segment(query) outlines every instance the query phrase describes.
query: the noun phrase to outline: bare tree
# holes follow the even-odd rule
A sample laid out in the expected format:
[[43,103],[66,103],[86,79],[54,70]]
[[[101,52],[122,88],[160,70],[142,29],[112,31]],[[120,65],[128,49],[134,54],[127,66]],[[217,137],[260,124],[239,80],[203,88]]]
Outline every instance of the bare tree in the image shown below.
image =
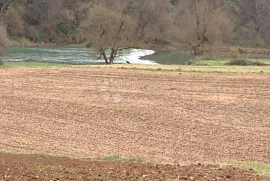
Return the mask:
[[6,27],[3,22],[0,22],[0,47],[3,48],[7,48],[8,44],[8,40],[7,36]]
[[211,46],[224,43],[230,41],[230,34],[233,30],[231,21],[229,17],[226,12],[221,9],[218,1],[200,0],[183,0],[181,4],[179,4],[177,13],[175,15],[173,21],[172,31],[173,36],[171,37],[178,39],[180,44],[185,50],[189,50],[192,56],[200,56],[204,55],[206,49],[210,49]]
[[124,10],[126,6],[125,1],[117,1],[112,5],[107,5],[105,2],[97,4],[91,5],[88,11],[86,19],[81,23],[81,27],[87,36],[94,48],[98,49],[100,58],[103,58],[106,64],[113,64],[116,57],[120,51],[134,47],[136,47],[136,41],[134,40],[135,36],[134,36],[136,25],[133,19],[129,15],[124,13]]
[[[146,29],[149,28],[149,32],[153,35],[156,29],[155,28],[161,29],[159,28],[164,28],[165,21],[164,20],[167,15],[168,17],[168,13],[164,11],[166,11],[166,3],[162,3],[162,1],[152,1],[138,0],[136,1],[129,1],[127,9],[128,13],[134,17],[135,17],[136,21],[136,27],[135,32],[139,39],[141,39],[145,38],[146,32],[147,34]],[[148,33],[148,37],[149,35],[150,33]]]
[[234,21],[236,28],[234,33],[237,38],[233,41],[239,43],[240,45],[247,46],[269,46],[270,40],[269,36],[270,32],[270,0],[229,0],[228,7],[227,11],[234,17]]
[[267,40],[265,39],[269,38],[270,32],[270,2],[267,0],[259,0],[261,1],[256,1],[256,10],[254,15],[255,17],[255,21],[257,25],[257,29],[256,41],[258,45],[265,45],[265,43],[264,39]]
[[[8,40],[7,36],[6,27],[3,21],[2,14],[0,14],[0,56],[7,50],[8,46]],[[2,59],[1,61],[1,56],[0,59],[0,65],[4,64],[3,63]]]
[[11,4],[12,4],[14,0],[0,0],[0,13],[2,16],[4,12],[10,5]]
[[6,27],[4,20],[4,16],[3,18],[4,12],[8,9],[9,5],[14,1],[10,0],[0,0],[0,56],[3,51],[3,49],[6,49],[8,45],[8,41]]
[[21,37],[24,35],[25,29],[24,19],[25,17],[25,7],[21,4],[16,4],[9,8],[8,9],[5,13],[4,15],[5,23],[6,21],[7,31],[8,31],[10,36],[17,37]]

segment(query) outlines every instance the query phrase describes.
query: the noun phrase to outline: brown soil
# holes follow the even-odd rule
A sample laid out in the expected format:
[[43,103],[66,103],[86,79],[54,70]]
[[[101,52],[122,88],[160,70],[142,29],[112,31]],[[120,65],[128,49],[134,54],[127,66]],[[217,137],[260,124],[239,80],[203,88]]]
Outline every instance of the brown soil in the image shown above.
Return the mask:
[[231,180],[236,181],[246,181],[250,180],[255,181],[260,181],[267,180],[267,178],[256,176],[252,170],[244,170],[228,166],[203,165],[199,164],[197,165],[181,166],[144,164],[123,162],[95,161],[91,161],[75,159],[61,158],[48,157],[33,155],[20,155],[0,154],[0,179],[7,181],[16,181],[14,180],[23,181],[36,180],[45,181],[67,181],[106,180],[132,180],[136,181],[145,180],[189,180],[212,181],[227,181]]
[[91,69],[74,68],[50,69],[2,68],[0,73],[0,149],[4,149],[26,153],[47,153],[68,155],[74,157],[99,157],[111,155],[118,155],[122,157],[137,157],[161,163],[189,164],[204,163],[211,163],[218,164],[244,161],[270,163],[270,75],[221,75],[215,74],[169,73],[129,70]]

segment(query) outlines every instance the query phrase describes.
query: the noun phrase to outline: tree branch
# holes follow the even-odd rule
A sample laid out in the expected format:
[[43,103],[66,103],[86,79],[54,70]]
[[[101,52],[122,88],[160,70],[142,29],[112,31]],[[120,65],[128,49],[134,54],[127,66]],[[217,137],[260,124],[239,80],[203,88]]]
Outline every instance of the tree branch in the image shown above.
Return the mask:
[[116,45],[117,41],[120,37],[121,31],[123,30],[124,26],[124,20],[121,20],[121,22],[117,33],[115,37],[115,40],[112,47],[113,49]]

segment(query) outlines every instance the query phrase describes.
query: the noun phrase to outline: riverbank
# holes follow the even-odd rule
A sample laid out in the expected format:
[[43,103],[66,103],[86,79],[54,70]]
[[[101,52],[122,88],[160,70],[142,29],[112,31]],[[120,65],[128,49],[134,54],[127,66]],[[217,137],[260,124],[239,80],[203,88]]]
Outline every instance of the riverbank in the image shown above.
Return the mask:
[[55,46],[58,44],[54,43],[38,42],[39,43],[28,40],[30,39],[22,38],[12,38],[10,39],[9,40],[9,46],[12,47],[33,47],[38,46],[36,47],[41,46]]
[[166,72],[176,72],[180,73],[185,72],[202,73],[225,74],[270,74],[270,66],[214,66],[216,65],[208,66],[204,66],[192,65],[194,66],[186,65],[140,65],[120,64],[106,65],[102,64],[98,65],[75,65],[55,63],[30,62],[5,62],[0,68],[25,67],[23,68],[38,68],[42,69],[51,68],[82,68],[86,69],[90,68],[98,69],[102,69],[106,70],[107,69],[130,70],[143,70],[147,71]]
[[13,38],[9,39],[9,46],[12,47],[38,47],[43,46],[41,47],[54,46],[64,46],[72,48],[89,48],[89,43],[85,42],[84,42],[77,44],[66,44],[56,43],[40,42],[35,42],[28,40],[30,39],[22,38]]
[[[70,54],[74,58],[68,58],[76,61],[70,61],[71,64],[102,64],[103,61],[96,60],[98,56],[96,51],[95,53],[90,49],[92,48],[87,47],[88,43],[84,42],[80,44],[58,45],[55,44],[42,42],[38,43],[32,42],[26,39],[11,39],[10,44],[14,47],[29,47],[34,48],[41,47],[48,47],[45,49],[49,49],[49,47],[56,47],[59,49],[64,48],[65,50],[63,55],[60,50],[53,48],[53,60],[49,60],[48,62],[61,63],[67,63],[66,61],[62,61],[66,55]],[[188,63],[193,57],[188,54],[190,53],[174,50],[171,47],[170,50],[158,50],[154,51],[150,50],[145,54],[138,51],[137,53],[127,57],[123,56],[117,59],[121,59],[118,63],[126,64],[126,60],[134,64],[151,64],[174,65],[184,65]],[[232,52],[236,53],[240,57],[248,61],[256,61],[264,63],[269,64],[268,60],[270,60],[270,51],[269,49],[230,47],[224,47],[222,51],[221,55],[217,57],[213,56],[205,57],[201,57],[201,60],[193,62],[195,65],[212,66],[222,66],[226,65],[226,63],[232,56]],[[33,61],[47,61],[42,59],[44,51],[38,51],[41,55],[36,55],[33,59],[31,56],[31,51],[25,50],[21,55],[16,57],[20,62],[20,60]],[[25,52],[28,54],[26,59],[21,58],[25,56]],[[48,51],[46,56],[50,57],[51,56]],[[91,53],[92,59],[88,57]],[[147,49],[142,51],[148,51]],[[92,61],[89,63],[89,59]],[[204,60],[206,59],[212,59],[210,60]]]

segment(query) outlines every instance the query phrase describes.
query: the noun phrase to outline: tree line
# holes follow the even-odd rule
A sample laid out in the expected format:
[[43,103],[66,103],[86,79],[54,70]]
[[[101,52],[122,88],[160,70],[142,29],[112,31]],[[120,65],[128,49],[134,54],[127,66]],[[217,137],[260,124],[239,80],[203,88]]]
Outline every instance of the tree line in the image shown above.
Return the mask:
[[[254,47],[270,47],[270,0],[150,0],[43,0],[0,0],[0,37],[5,37],[6,33],[13,38],[25,38],[35,42],[39,42],[65,44],[75,44],[86,42],[91,46],[98,49],[100,54],[100,58],[104,59],[106,63],[113,63],[114,58],[124,49],[132,47],[147,48],[161,48],[171,46],[188,51],[194,56],[202,55],[207,51],[216,51],[215,49],[223,45],[236,45]],[[1,46],[6,45],[6,40],[1,41]],[[105,51],[110,53],[105,55]]]

